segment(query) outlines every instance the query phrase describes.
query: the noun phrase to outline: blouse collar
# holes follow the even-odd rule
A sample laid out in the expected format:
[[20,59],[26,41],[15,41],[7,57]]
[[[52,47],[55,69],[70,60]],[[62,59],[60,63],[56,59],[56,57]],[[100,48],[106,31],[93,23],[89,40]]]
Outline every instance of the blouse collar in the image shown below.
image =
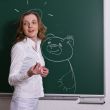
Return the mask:
[[41,39],[37,38],[37,41],[36,42],[31,39],[27,37],[26,37],[25,41],[27,42],[28,46],[28,47],[35,48],[38,50],[40,49]]

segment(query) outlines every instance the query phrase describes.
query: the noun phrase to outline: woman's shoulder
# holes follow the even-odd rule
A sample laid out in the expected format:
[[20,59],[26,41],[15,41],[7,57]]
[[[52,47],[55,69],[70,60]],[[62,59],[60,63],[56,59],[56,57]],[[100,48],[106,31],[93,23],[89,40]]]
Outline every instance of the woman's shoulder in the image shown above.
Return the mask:
[[12,50],[16,50],[14,49],[19,50],[23,50],[24,46],[24,45],[23,41],[21,41],[16,43],[12,46]]
[[23,46],[23,42],[21,41],[16,43],[12,46],[15,47],[22,47]]

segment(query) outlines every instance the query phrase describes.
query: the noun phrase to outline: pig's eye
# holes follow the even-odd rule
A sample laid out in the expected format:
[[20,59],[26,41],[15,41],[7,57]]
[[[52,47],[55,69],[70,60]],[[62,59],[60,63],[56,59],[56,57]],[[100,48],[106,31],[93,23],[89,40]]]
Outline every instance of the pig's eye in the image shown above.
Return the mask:
[[49,41],[48,44],[51,44],[51,41]]
[[62,47],[62,44],[60,43],[59,42],[59,46]]

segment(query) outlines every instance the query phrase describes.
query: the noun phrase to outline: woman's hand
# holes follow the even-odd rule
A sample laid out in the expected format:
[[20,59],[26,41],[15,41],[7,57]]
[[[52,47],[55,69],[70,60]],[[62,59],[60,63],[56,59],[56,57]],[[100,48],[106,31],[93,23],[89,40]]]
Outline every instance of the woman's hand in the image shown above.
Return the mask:
[[38,62],[37,64],[31,67],[28,72],[28,76],[30,76],[30,77],[34,75],[41,74],[41,67],[42,67]]
[[41,71],[40,75],[43,77],[46,77],[48,75],[49,71],[46,67],[41,67]]
[[46,67],[42,66],[38,63],[37,64],[31,67],[28,72],[28,76],[31,77],[31,76],[40,74],[42,77],[46,77],[48,75],[49,71]]

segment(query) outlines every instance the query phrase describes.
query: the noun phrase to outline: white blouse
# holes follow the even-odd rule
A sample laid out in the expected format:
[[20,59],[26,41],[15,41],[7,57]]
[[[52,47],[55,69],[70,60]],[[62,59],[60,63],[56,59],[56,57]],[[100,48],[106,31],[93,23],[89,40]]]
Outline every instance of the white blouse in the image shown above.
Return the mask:
[[45,64],[43,57],[41,53],[41,47],[40,49],[41,40],[39,39],[37,39],[37,49],[35,49],[35,42],[30,39],[31,38],[27,38],[22,41],[17,43],[12,47],[11,54],[11,63],[9,76],[8,80],[10,85],[13,86],[14,86],[14,91],[13,96],[15,97],[30,98],[34,98],[43,97],[44,95],[42,79],[43,78],[39,75],[34,75],[31,77],[30,78],[27,74],[27,72],[30,68],[31,67],[37,63],[40,63],[43,67]]

